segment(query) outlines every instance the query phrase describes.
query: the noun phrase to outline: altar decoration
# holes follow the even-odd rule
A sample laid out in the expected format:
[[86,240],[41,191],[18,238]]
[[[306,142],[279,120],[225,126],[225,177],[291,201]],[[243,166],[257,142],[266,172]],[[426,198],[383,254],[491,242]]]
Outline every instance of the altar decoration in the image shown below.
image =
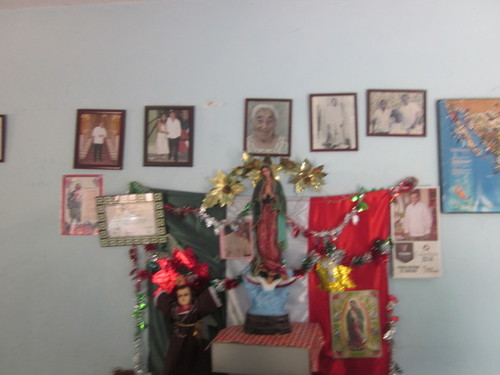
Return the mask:
[[272,162],[272,157],[266,157],[262,159],[255,158],[251,155],[247,153],[243,153],[242,160],[244,164],[233,168],[231,172],[226,174],[221,171],[216,171],[216,177],[210,179],[214,187],[205,196],[203,203],[204,207],[209,208],[219,204],[222,208],[226,205],[231,205],[235,196],[245,191],[242,180],[249,179],[254,187],[261,177],[260,169],[265,165],[270,167],[274,176],[278,176],[279,171],[283,171],[291,176],[289,182],[295,184],[295,190],[298,194],[306,188],[310,188],[315,191],[320,191],[320,187],[324,184],[323,178],[327,175],[323,171],[323,166],[313,167],[311,163],[306,159],[300,163],[281,157],[278,164]]

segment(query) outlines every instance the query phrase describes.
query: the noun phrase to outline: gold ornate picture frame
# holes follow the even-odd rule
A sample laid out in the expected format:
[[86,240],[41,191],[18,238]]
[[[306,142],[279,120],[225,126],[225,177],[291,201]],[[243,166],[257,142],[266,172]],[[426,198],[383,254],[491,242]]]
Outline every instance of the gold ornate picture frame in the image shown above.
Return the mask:
[[96,197],[96,203],[99,231],[99,237],[101,246],[105,247],[114,246],[126,246],[144,244],[165,243],[167,240],[167,234],[165,217],[163,207],[163,197],[161,193],[147,193],[143,194],[134,194]]

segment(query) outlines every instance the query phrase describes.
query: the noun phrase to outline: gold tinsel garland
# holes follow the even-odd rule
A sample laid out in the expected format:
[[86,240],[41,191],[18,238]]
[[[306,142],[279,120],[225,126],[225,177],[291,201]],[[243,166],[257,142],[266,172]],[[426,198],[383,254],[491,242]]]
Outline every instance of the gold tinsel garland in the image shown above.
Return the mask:
[[214,187],[205,196],[203,203],[204,208],[210,208],[217,204],[223,206],[232,204],[235,196],[245,191],[242,180],[249,179],[254,187],[261,177],[260,169],[264,166],[270,167],[276,179],[279,179],[278,174],[282,171],[290,175],[289,182],[295,184],[295,189],[296,193],[301,193],[305,188],[310,188],[316,191],[320,191],[321,187],[324,183],[323,179],[327,174],[323,172],[323,165],[314,168],[307,159],[299,163],[297,163],[287,158],[280,158],[278,164],[273,163],[271,157],[267,156],[262,159],[258,159],[245,152],[242,156],[243,165],[234,167],[231,172],[227,174],[219,170],[216,173],[216,177],[210,179]]

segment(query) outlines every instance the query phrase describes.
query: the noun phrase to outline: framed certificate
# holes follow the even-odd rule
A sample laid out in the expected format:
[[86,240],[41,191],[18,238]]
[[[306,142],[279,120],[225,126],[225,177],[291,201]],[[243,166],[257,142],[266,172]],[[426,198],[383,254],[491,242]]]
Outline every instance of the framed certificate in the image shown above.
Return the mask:
[[163,206],[163,198],[161,193],[147,193],[143,194],[134,194],[110,196],[102,196],[96,197],[96,202],[99,230],[100,245],[104,247],[113,246],[122,246],[157,243],[165,243],[167,240],[167,234]]

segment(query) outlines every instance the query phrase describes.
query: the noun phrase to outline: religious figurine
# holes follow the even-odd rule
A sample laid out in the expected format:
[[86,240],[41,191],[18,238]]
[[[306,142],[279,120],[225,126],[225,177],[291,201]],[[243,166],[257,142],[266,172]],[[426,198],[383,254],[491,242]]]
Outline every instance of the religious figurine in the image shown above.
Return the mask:
[[199,295],[195,296],[191,287],[181,278],[171,294],[163,290],[156,296],[155,303],[162,312],[166,321],[172,324],[170,343],[166,356],[162,375],[184,375],[189,374],[198,375],[211,373],[210,356],[202,339],[201,332],[201,319],[222,305],[215,291],[212,287],[203,290]]
[[287,271],[284,265],[282,253],[287,247],[286,234],[286,200],[281,184],[274,178],[271,168],[266,165],[261,168],[262,177],[257,183],[252,196],[252,207],[254,224],[256,255],[252,262],[243,272],[243,282],[250,300],[250,308],[247,313],[244,327],[244,331],[251,334],[285,334],[291,332],[291,325],[285,308],[290,291],[290,285],[296,280],[291,271]]
[[285,280],[287,277],[287,273],[283,265],[282,252],[287,248],[286,233],[286,199],[281,185],[279,181],[275,180],[271,168],[266,165],[261,168],[262,177],[256,185],[252,198],[252,206],[256,243],[256,257],[254,261],[253,274],[257,275],[261,272],[276,274]]

